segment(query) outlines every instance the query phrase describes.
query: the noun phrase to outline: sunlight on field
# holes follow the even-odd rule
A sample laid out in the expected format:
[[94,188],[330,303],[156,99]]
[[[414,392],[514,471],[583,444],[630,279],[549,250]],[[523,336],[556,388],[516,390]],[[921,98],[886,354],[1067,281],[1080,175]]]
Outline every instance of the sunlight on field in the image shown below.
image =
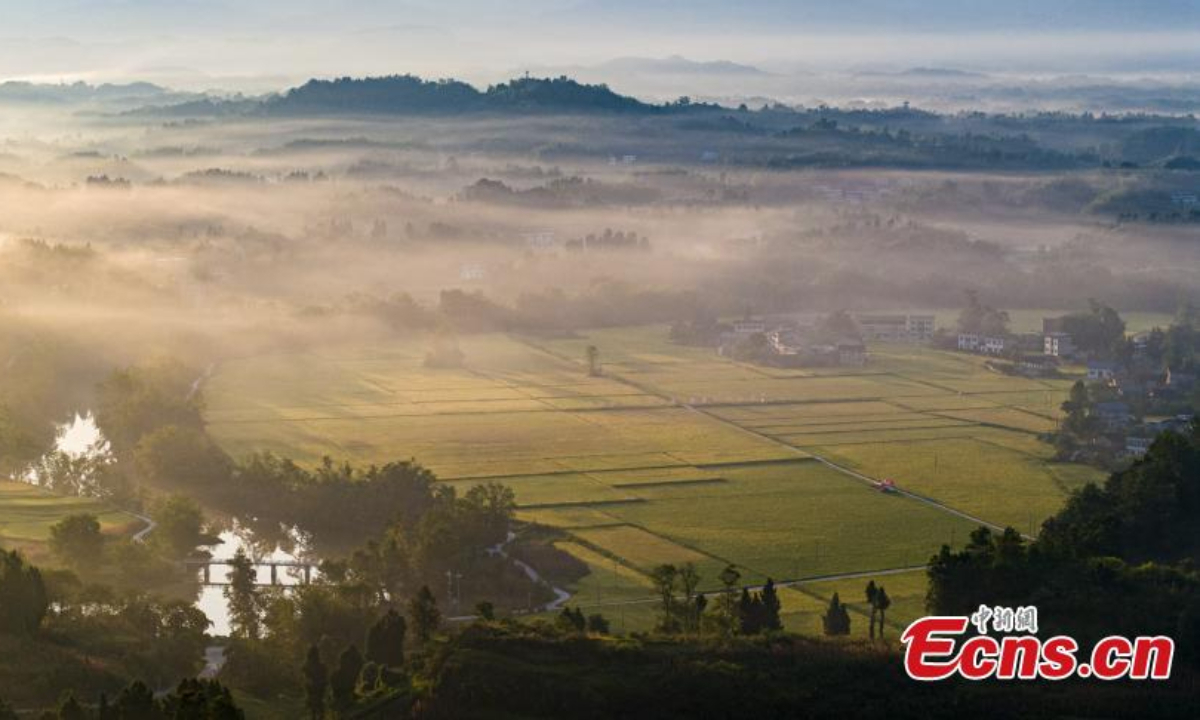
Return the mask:
[[[1036,436],[1054,429],[1070,381],[1013,378],[989,370],[980,358],[904,345],[874,345],[871,363],[858,369],[776,370],[732,362],[703,349],[672,345],[661,326],[603,329],[570,339],[527,341],[494,334],[463,339],[464,368],[426,369],[421,343],[331,349],[315,354],[265,356],[225,363],[206,386],[209,430],[235,455],[267,449],[311,464],[324,455],[370,463],[414,457],[460,489],[492,479],[514,489],[520,519],[563,529],[574,538],[559,544],[593,570],[574,587],[584,605],[634,600],[650,591],[648,573],[658,564],[695,562],[709,591],[726,563],[736,565],[748,583],[878,571],[923,564],[942,544],[961,545],[976,525],[931,503],[879,492],[867,482],[810,459],[820,456],[874,478],[891,478],[904,489],[990,522],[1033,533],[1073,490],[1101,475],[1087,468],[1051,462],[1052,448]],[[857,608],[863,580],[808,582],[785,593],[785,617],[800,629],[819,632],[819,617],[835,589]],[[923,602],[924,577],[918,572],[888,577],[895,604],[890,621],[916,616]],[[653,608],[633,602],[620,611],[633,628],[653,622]],[[588,377],[583,357],[589,343],[599,347],[603,377]]]
[[47,543],[50,536],[50,527],[67,516],[74,514],[89,513],[97,516],[101,524],[102,531],[108,534],[119,534],[135,526],[140,526],[140,522],[128,515],[114,510],[94,500],[72,496],[59,496],[46,493],[35,487],[24,483],[0,482],[0,546],[8,549],[19,548],[26,552],[35,560],[40,560],[48,557]]

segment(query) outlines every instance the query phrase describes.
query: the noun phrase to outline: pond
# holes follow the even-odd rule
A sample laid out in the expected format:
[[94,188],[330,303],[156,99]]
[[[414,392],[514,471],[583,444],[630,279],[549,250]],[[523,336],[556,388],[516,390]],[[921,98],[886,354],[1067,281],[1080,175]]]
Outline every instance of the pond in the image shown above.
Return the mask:
[[108,449],[107,443],[95,421],[93,414],[89,411],[84,414],[76,413],[72,421],[59,426],[56,443],[56,450],[75,457],[92,456],[106,453]]
[[[211,621],[210,634],[219,636],[228,635],[230,631],[229,613],[224,591],[230,566],[220,561],[232,559],[238,550],[242,550],[256,562],[256,583],[265,586],[273,585],[284,590],[303,584],[305,580],[303,570],[298,567],[278,567],[273,583],[270,563],[295,563],[308,559],[307,544],[293,532],[290,550],[277,545],[265,549],[254,541],[252,531],[235,523],[232,528],[219,533],[221,543],[208,547],[213,559],[209,573],[210,585],[201,584],[198,598],[195,604]],[[319,574],[313,568],[309,579],[315,579]],[[201,570],[197,570],[196,578],[198,583],[202,580]]]
[[[308,559],[308,542],[298,532],[285,530],[282,534],[286,539],[285,544],[265,543],[256,539],[252,531],[233,520],[229,528],[218,532],[219,543],[205,547],[213,559],[209,572],[209,580],[213,583],[225,583],[230,567],[220,561],[233,559],[239,548],[256,561],[257,583],[268,586],[272,584],[270,563],[293,563]],[[108,445],[91,412],[75,413],[71,422],[59,426],[55,450],[77,458],[102,455],[109,452]],[[198,593],[194,606],[203,611],[212,623],[210,634],[220,636],[229,634],[229,614],[223,586],[201,584],[202,572],[196,569]],[[304,582],[303,570],[298,567],[278,567],[274,580],[277,587],[288,588]],[[310,572],[310,579],[316,578],[317,573],[315,569]],[[37,482],[36,476],[30,476],[30,482]]]

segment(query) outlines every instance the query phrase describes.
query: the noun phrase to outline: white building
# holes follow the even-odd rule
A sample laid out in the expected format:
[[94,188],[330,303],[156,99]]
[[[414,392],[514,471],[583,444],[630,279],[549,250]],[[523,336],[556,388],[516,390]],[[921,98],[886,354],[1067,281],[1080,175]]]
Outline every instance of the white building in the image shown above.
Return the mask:
[[1130,436],[1125,438],[1125,453],[1127,456],[1140,457],[1144,455],[1148,450],[1154,439],[1153,437],[1134,437]]
[[543,251],[551,249],[555,246],[555,233],[551,231],[546,231],[532,231],[524,233],[524,237],[527,247],[532,250],[539,251]]
[[1075,354],[1075,350],[1070,333],[1055,332],[1044,335],[1044,354],[1056,357],[1069,357]]
[[1096,381],[1107,381],[1113,379],[1117,372],[1117,367],[1115,363],[1102,361],[1093,361],[1088,363],[1087,376],[1089,380]]
[[460,268],[460,279],[466,281],[477,281],[486,278],[486,270],[482,264],[476,263],[463,264]]
[[1002,354],[1008,345],[1007,340],[1002,337],[982,336],[971,333],[959,333],[958,338],[958,349],[970,352],[977,352],[995,355]]
[[928,340],[933,336],[935,319],[933,315],[889,315],[861,314],[854,317],[866,339],[893,342],[919,342]]
[[766,332],[766,324],[763,320],[747,319],[734,321],[733,326],[734,333],[739,337],[743,337]]

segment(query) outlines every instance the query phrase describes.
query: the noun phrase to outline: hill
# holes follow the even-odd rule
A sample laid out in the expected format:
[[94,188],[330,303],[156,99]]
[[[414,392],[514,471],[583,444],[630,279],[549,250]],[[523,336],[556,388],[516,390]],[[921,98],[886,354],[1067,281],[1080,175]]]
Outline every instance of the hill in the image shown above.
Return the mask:
[[[421,701],[416,718],[576,718],[795,717],[888,718],[993,717],[1145,717],[1150,706],[1162,717],[1187,717],[1195,708],[1189,689],[1194,676],[1182,671],[1177,679],[1148,688],[1145,683],[913,683],[904,674],[899,651],[887,646],[783,636],[722,642],[710,639],[556,637],[511,626],[475,625],[449,641],[426,665],[428,696]],[[363,713],[359,717],[390,717],[395,715]]]
[[661,109],[615,92],[604,85],[583,84],[566,77],[550,78],[525,77],[491,86],[484,91],[458,80],[424,80],[411,74],[357,79],[312,80],[264,103],[262,109],[271,114],[375,113],[388,114],[446,114],[487,111],[504,112],[624,112],[647,113]]

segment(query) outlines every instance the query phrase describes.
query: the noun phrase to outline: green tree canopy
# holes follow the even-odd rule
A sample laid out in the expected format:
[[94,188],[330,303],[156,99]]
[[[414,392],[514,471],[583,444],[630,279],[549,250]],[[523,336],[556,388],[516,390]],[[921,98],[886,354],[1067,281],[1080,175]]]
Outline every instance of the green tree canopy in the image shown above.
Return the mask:
[[49,608],[49,597],[39,568],[27,564],[18,551],[0,551],[0,633],[30,635],[37,631]]
[[50,527],[50,548],[66,564],[77,569],[94,567],[100,560],[103,553],[104,541],[100,524],[95,515],[84,513],[69,515]]

